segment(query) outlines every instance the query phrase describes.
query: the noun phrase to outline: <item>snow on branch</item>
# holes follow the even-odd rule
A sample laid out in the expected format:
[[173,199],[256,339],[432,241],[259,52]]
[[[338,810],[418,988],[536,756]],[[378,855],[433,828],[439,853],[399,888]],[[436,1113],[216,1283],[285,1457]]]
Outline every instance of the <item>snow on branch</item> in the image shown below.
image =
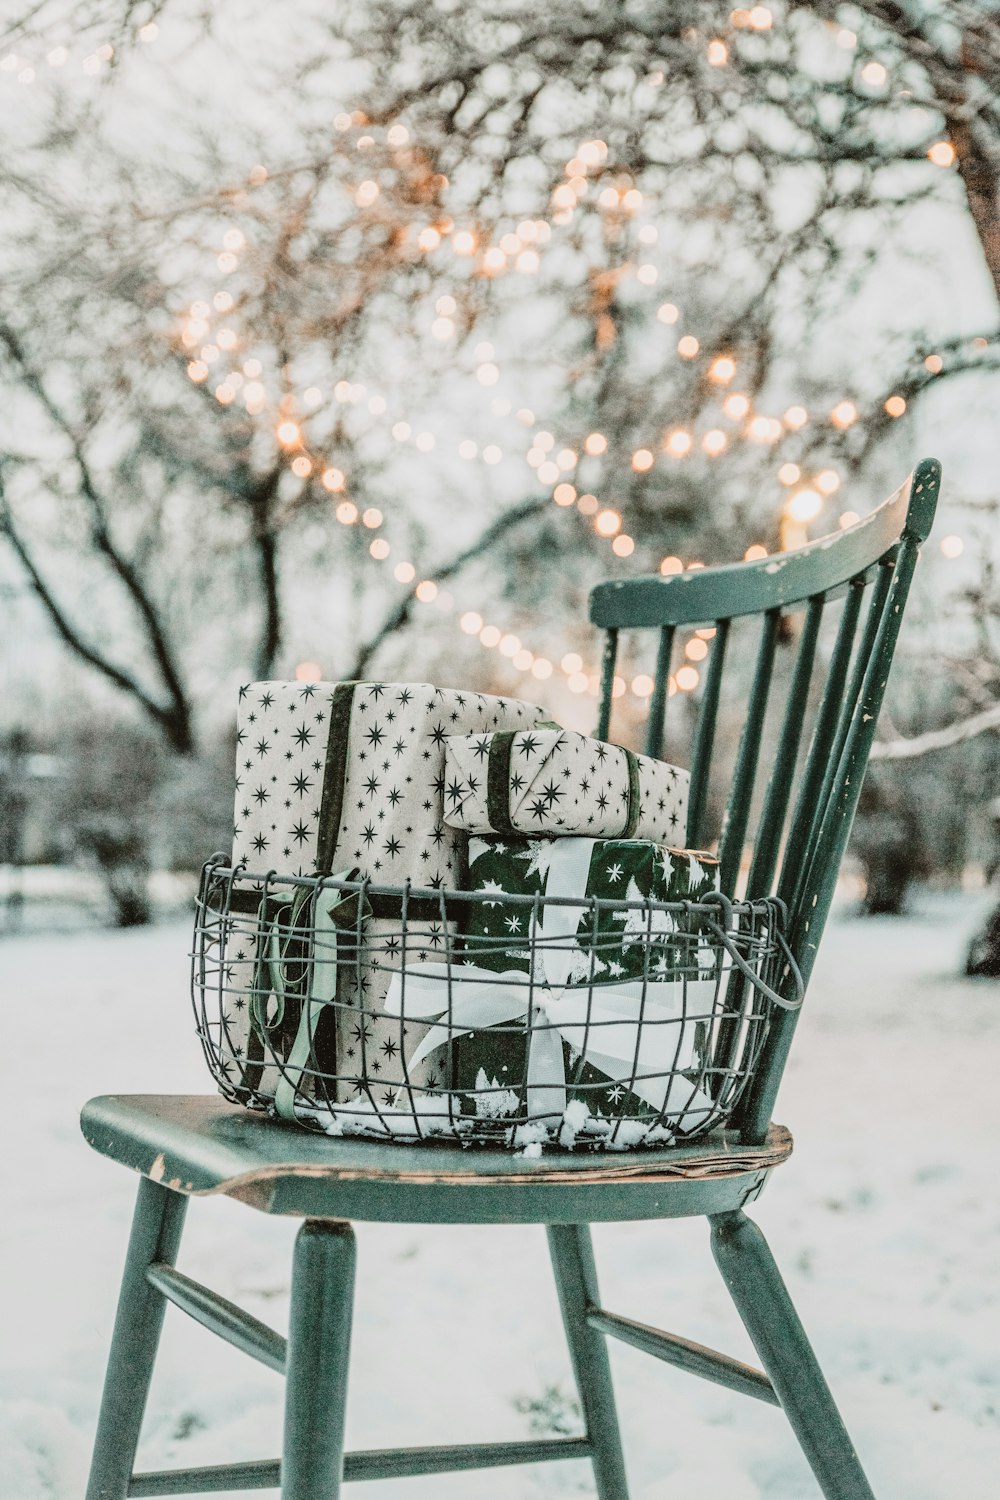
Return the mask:
[[932,752],[965,742],[980,735],[1000,728],[1000,704],[996,704],[969,717],[911,738],[902,737],[888,741],[878,742],[872,747],[871,760],[892,761],[915,759]]

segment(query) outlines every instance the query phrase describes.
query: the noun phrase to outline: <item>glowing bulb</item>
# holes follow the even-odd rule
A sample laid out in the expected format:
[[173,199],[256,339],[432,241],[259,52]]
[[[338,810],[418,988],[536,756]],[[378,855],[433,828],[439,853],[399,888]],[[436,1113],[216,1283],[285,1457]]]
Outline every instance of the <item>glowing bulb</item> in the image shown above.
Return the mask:
[[938,354],[932,354],[925,357],[924,364],[927,370],[932,374],[940,373],[943,367],[943,360]]
[[441,242],[441,234],[432,226],[426,226],[419,234],[417,240],[418,247],[425,252],[430,252],[437,248]]
[[955,159],[955,149],[948,141],[942,140],[933,144],[927,153],[929,159],[934,165],[945,168],[950,167]]
[[436,440],[432,433],[425,431],[417,434],[414,440],[417,450],[425,453],[432,451],[435,446]]
[[461,630],[466,633],[472,635],[478,635],[483,627],[483,619],[476,611],[468,611],[462,615],[459,622]]
[[434,600],[438,592],[438,585],[432,580],[423,580],[417,586],[415,592],[417,597],[421,602],[428,603]]
[[622,557],[629,556],[634,550],[635,544],[633,538],[623,533],[616,536],[612,543],[612,549],[615,555]]
[[284,421],[277,427],[277,437],[280,444],[286,447],[294,446],[300,441],[301,435],[299,426],[294,421]]
[[943,555],[948,559],[957,559],[964,550],[964,541],[960,536],[952,534],[942,538],[940,542],[940,548]]
[[679,309],[673,304],[668,302],[661,305],[657,310],[657,319],[663,323],[671,326],[677,322],[679,315]]
[[658,271],[656,266],[650,263],[643,263],[637,270],[636,275],[639,282],[644,285],[654,285],[658,278]]
[[707,60],[710,65],[716,67],[725,66],[728,60],[728,50],[725,42],[719,39],[713,39],[709,44],[707,50]]
[[667,556],[661,562],[659,568],[660,574],[664,576],[670,576],[684,571],[684,566],[682,561],[679,557],[673,556]]
[[834,494],[840,486],[840,477],[834,469],[824,469],[816,476],[815,484],[822,494],[828,496]]
[[308,457],[304,455],[299,455],[293,461],[291,465],[292,471],[297,477],[302,478],[308,477],[312,470],[312,464]]
[[255,358],[250,358],[242,365],[243,373],[250,379],[254,379],[262,373],[262,366],[261,361]]
[[778,469],[778,479],[784,485],[791,485],[797,483],[801,476],[801,472],[800,468],[797,464],[790,462],[786,462]]
[[641,698],[647,698],[652,695],[655,685],[652,677],[646,674],[640,674],[634,678],[631,685],[631,689],[634,695]]
[[320,665],[311,661],[303,661],[296,666],[294,675],[297,681],[310,682],[322,680],[322,669]]
[[684,335],[679,340],[677,346],[677,351],[680,356],[686,359],[693,358],[698,354],[700,346],[698,339],[692,335]]
[[384,517],[381,511],[375,507],[370,507],[364,511],[361,518],[364,526],[370,529],[376,529],[382,525]]
[[726,398],[723,404],[723,409],[727,417],[733,420],[740,420],[748,414],[750,404],[748,398],[744,395],[734,393]]
[[581,672],[577,672],[570,675],[567,685],[570,692],[577,694],[586,692],[588,687],[588,679],[586,675]]
[[531,668],[532,675],[537,679],[541,680],[545,680],[552,676],[553,668],[551,661],[543,657],[536,657]]
[[532,668],[534,661],[534,657],[533,653],[525,648],[521,648],[512,658],[512,665],[515,670],[522,673],[528,672]]
[[405,145],[409,139],[409,132],[405,126],[399,124],[395,124],[388,129],[386,139],[388,144],[393,147]]
[[501,632],[497,627],[490,625],[486,625],[480,632],[479,638],[484,647],[491,649],[498,644],[501,638]]
[[553,492],[553,499],[556,504],[563,507],[567,507],[573,504],[576,499],[577,493],[575,487],[571,484],[567,482],[557,484]]
[[506,266],[506,256],[503,250],[497,247],[490,247],[485,253],[482,259],[482,268],[487,272],[492,274],[503,270]]
[[846,400],[837,404],[831,412],[830,417],[832,423],[836,428],[847,429],[858,417],[858,410],[852,402]]
[[856,524],[860,519],[858,513],[851,511],[846,511],[839,517],[839,525],[841,529],[846,529]]
[[542,484],[553,485],[560,479],[560,472],[558,466],[553,462],[547,461],[540,464],[537,470],[538,479]]
[[784,417],[785,425],[794,431],[799,429],[809,421],[808,414],[805,408],[800,405],[793,405],[785,412]]
[[758,5],[750,8],[749,23],[752,29],[765,30],[770,29],[773,23],[772,13],[767,6]]
[[711,429],[704,434],[702,441],[702,446],[705,452],[711,456],[717,456],[725,450],[728,440],[725,433],[719,429]]
[[886,83],[887,72],[884,66],[876,61],[869,61],[861,70],[861,78],[867,84],[874,87],[878,87]]
[[407,441],[411,435],[412,430],[409,424],[401,421],[394,424],[391,430],[391,433],[394,439],[401,442]]
[[476,372],[477,378],[482,386],[494,386],[499,380],[500,376],[500,372],[498,368],[495,364],[487,362],[479,365]]
[[339,523],[346,525],[354,524],[358,518],[358,510],[356,505],[349,501],[344,501],[337,505],[335,513],[337,519]]
[[482,457],[484,462],[489,465],[495,465],[500,463],[502,459],[502,451],[498,445],[491,444],[484,447],[482,453]]
[[398,582],[405,584],[411,582],[415,575],[415,568],[410,562],[399,562],[394,569],[394,576]]
[[905,399],[898,395],[892,395],[884,402],[884,408],[888,415],[893,418],[897,418],[901,416],[905,413],[907,406]]
[[556,456],[555,460],[560,469],[569,472],[574,468],[577,462],[577,455],[575,451],[564,447]]
[[682,429],[675,429],[667,437],[665,445],[667,451],[678,458],[684,456],[690,451],[692,444],[691,434]]
[[594,432],[588,435],[584,443],[585,452],[589,455],[593,456],[597,456],[605,452],[608,445],[606,437],[599,433]]
[[768,553],[766,548],[760,544],[753,544],[745,551],[744,558],[747,561],[755,561],[767,557]]
[[377,538],[370,544],[369,551],[371,556],[376,560],[381,561],[388,557],[390,550],[389,544],[385,539]]
[[450,318],[444,317],[439,317],[434,319],[431,325],[431,333],[434,338],[440,341],[445,341],[452,337],[455,332],[455,324]]
[[756,416],[750,422],[747,429],[747,436],[755,441],[768,442],[776,441],[781,434],[781,424],[775,419],[762,416]]
[[678,689],[685,692],[690,691],[697,687],[700,680],[699,672],[694,667],[685,665],[680,668],[676,674],[676,682]]
[[720,384],[726,384],[734,378],[736,371],[736,363],[731,357],[723,356],[712,361],[708,371],[709,378],[714,382]]
[[469,440],[463,440],[458,447],[458,451],[460,456],[467,460],[471,460],[475,459],[478,453],[478,448],[476,442]]
[[644,473],[651,469],[655,461],[653,453],[649,449],[641,448],[633,453],[631,461],[631,465],[634,471],[638,473]]
[[189,363],[187,367],[187,374],[192,381],[199,383],[207,379],[209,372],[207,364],[201,360],[196,360]]
[[568,675],[580,672],[583,665],[582,658],[576,653],[570,652],[563,656],[560,665],[562,670]]
[[539,269],[540,261],[538,254],[533,250],[528,249],[523,251],[518,255],[515,263],[517,270],[523,273],[534,273]]
[[594,525],[597,532],[601,535],[607,537],[613,537],[621,528],[621,516],[613,509],[601,510],[595,518]]
[[577,502],[577,508],[582,515],[591,516],[595,514],[599,508],[599,503],[596,496],[589,493],[585,493],[580,496]]
[[501,654],[509,658],[513,658],[521,648],[521,641],[514,633],[509,633],[502,636],[499,642],[498,648]]
[[814,520],[819,514],[822,509],[823,501],[821,495],[815,490],[807,488],[797,492],[789,500],[786,507],[787,513],[794,520],[805,523]]

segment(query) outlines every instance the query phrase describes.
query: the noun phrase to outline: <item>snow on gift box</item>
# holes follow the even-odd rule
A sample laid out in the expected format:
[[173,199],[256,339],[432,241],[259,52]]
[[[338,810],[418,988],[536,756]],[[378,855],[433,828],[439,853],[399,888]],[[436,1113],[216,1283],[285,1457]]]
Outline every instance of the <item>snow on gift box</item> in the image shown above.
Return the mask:
[[[448,733],[505,731],[532,725],[543,716],[536,706],[515,700],[441,689],[425,683],[274,682],[245,685],[239,694],[233,866],[298,876],[338,872],[398,885],[406,881],[433,889],[461,884],[466,840],[443,820],[444,742]],[[267,889],[258,880],[232,890],[221,979],[224,1002],[220,1049],[224,1064],[223,1092],[253,1107],[267,1107],[276,1096],[283,1064],[295,1043],[299,1000],[309,957],[311,915],[294,889]],[[316,1040],[326,1073],[336,1073],[338,1100],[367,1099],[375,1086],[384,1094],[404,1084],[398,1036],[380,1013],[399,925],[397,905],[380,903],[364,923],[365,953],[342,977]],[[432,1063],[409,1081],[431,1087],[437,1079]],[[421,1040],[423,1028],[411,1027],[403,1040],[411,1052]],[[440,940],[434,910],[424,935],[429,943]],[[334,921],[324,909],[320,922]]]
[[[223,856],[205,868],[195,938],[194,997],[207,1058],[224,1091],[233,1096],[225,1038],[228,995],[225,957],[239,902],[257,885],[268,975],[252,1000],[253,1025],[274,1070],[276,1112],[334,1134],[353,1133],[418,1140],[439,1136],[539,1150],[546,1139],[563,1147],[616,1149],[702,1134],[728,1119],[753,1071],[773,1003],[788,1004],[771,987],[791,962],[780,932],[784,909],[774,900],[732,903],[715,893],[713,861],[641,842],[571,839],[476,849],[471,891],[423,891],[334,878],[254,876],[229,868]],[[383,1071],[354,1104],[339,1103],[335,1029],[328,1026],[340,984],[374,967],[386,992],[384,1018],[404,1082],[388,1088]],[[381,955],[373,959],[366,934],[383,902],[396,906]],[[482,858],[508,866],[502,880],[482,872]],[[664,902],[642,894],[644,886],[679,898]],[[423,1069],[432,1066],[439,1084],[427,1088]]]
[[687,771],[626,749],[554,727],[541,727],[528,730],[449,736],[446,745],[445,821],[470,833],[578,835],[649,839],[659,843],[677,844],[684,836],[690,776]]

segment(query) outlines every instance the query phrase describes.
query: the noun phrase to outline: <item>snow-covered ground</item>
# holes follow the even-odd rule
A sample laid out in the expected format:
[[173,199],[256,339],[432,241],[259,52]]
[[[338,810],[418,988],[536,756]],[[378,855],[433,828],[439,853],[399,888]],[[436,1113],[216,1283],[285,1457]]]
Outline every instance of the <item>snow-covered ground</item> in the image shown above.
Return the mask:
[[[954,977],[984,898],[934,896],[906,920],[836,921],[828,932],[777,1115],[793,1128],[798,1148],[754,1210],[778,1257],[881,1500],[975,1500],[993,1493],[1000,1464],[1000,1283],[994,1123],[1000,1062],[1000,985]],[[118,1091],[195,1091],[208,1087],[186,1004],[186,929],[173,925],[126,934],[71,933],[4,940],[6,1161],[0,1228],[0,1495],[3,1500],[77,1500],[81,1497],[135,1185],[131,1175],[88,1151],[77,1131],[77,1106],[92,1093]],[[571,1382],[540,1228],[459,1229],[362,1226],[348,1440],[354,1447],[525,1436],[534,1421],[566,1420]],[[634,1500],[815,1500],[817,1492],[780,1413],[702,1383],[612,1345]],[[139,1466],[155,1467],[275,1455],[279,1446],[281,1381],[169,1310]],[[709,1255],[705,1225],[695,1221],[600,1228],[595,1233],[606,1306],[753,1358]],[[233,1202],[211,1200],[193,1203],[180,1265],[280,1328],[284,1324],[293,1222],[268,1219]],[[588,1465],[567,1464],[367,1485],[368,1500],[477,1500],[591,1493]]]

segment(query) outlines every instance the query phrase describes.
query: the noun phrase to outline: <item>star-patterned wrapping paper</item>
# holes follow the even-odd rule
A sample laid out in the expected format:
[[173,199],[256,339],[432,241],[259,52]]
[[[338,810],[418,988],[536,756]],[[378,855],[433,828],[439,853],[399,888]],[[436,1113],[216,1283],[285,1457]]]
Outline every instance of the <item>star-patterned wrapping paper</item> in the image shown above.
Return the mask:
[[[582,911],[575,931],[579,952],[572,965],[570,984],[586,986],[597,999],[602,985],[637,981],[675,981],[686,993],[687,1018],[675,1022],[677,1064],[687,1072],[671,1083],[664,1110],[667,1125],[683,1134],[699,1127],[711,1113],[711,1102],[696,1085],[708,1032],[708,1016],[722,957],[703,934],[697,916],[665,914],[639,907],[629,910]],[[559,840],[473,838],[469,850],[469,890],[487,893],[488,901],[470,906],[463,946],[468,963],[498,972],[517,970],[542,978],[538,952],[533,950],[529,908],[504,898],[547,894],[550,869]],[[620,901],[697,902],[718,889],[718,861],[707,853],[666,848],[645,840],[575,840],[591,849],[584,896]],[[463,1095],[465,1109],[494,1118],[520,1107],[527,1068],[528,1035],[523,1024],[485,1028],[456,1039],[452,1046],[451,1087]],[[659,1112],[621,1083],[593,1066],[563,1042],[568,1099],[582,1101],[593,1115],[607,1119],[635,1116],[652,1120]]]
[[684,840],[690,773],[677,767],[580,734],[553,728],[533,728],[521,731],[450,736],[446,743],[445,780],[445,822],[473,834],[547,834],[567,836],[638,838],[676,845]]
[[[485,733],[529,727],[544,717],[539,707],[517,700],[433,687],[426,683],[306,683],[272,681],[246,685],[239,693],[233,863],[251,871],[301,875],[337,873],[388,884],[445,890],[463,884],[467,838],[443,820],[445,742],[449,734]],[[402,1062],[424,1036],[427,1027],[394,1022],[381,1011],[399,941],[399,917],[376,912],[365,928],[365,959],[345,969],[337,996],[336,1056],[338,1084],[326,1086],[343,1102],[365,1100],[387,1106],[404,1086],[434,1088],[441,1070],[431,1057],[409,1078]],[[237,1074],[254,1042],[246,1007],[236,1012],[236,1001],[253,986],[257,957],[243,929],[227,943],[224,1025]],[[445,940],[432,912],[430,919],[411,921],[409,941],[417,949],[426,940],[429,952]],[[252,1075],[254,1103],[270,1095],[277,1068],[273,1066],[258,1080]]]

